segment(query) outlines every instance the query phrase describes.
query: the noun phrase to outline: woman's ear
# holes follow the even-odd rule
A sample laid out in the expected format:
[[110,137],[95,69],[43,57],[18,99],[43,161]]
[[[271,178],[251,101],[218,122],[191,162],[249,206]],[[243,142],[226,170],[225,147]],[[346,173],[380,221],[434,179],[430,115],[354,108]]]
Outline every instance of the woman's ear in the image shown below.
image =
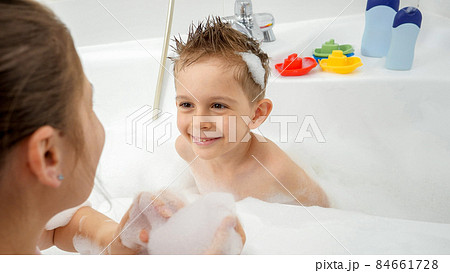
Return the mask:
[[273,105],[271,100],[269,99],[263,99],[259,101],[258,101],[255,107],[254,114],[254,116],[248,126],[249,126],[250,129],[254,129],[260,126],[266,119],[272,110]]
[[43,126],[38,129],[28,138],[27,143],[28,148],[27,151],[27,160],[31,173],[35,175],[40,183],[44,185],[56,188],[60,186],[61,182],[58,177],[62,172],[60,152],[59,148],[57,145],[58,131],[49,126]]

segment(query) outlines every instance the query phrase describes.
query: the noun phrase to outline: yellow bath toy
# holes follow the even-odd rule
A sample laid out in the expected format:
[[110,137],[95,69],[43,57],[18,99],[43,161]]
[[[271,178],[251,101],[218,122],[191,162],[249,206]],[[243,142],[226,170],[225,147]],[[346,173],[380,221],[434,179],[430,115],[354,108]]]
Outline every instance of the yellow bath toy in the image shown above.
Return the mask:
[[322,59],[319,63],[321,67],[324,71],[333,72],[342,74],[346,74],[352,72],[358,67],[363,65],[359,57],[348,57],[344,55],[342,50],[333,50],[331,55],[329,55],[328,59]]

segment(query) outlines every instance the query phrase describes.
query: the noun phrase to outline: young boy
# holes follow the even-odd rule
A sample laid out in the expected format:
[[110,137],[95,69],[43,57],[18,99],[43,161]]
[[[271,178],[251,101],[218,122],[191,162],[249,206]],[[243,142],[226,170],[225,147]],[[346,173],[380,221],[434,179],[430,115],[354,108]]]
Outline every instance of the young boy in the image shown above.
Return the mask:
[[199,24],[195,30],[192,25],[186,44],[180,39],[175,39],[177,57],[173,58],[176,90],[177,118],[177,126],[181,134],[176,141],[176,149],[179,155],[190,164],[191,171],[201,194],[216,191],[231,192],[237,200],[251,196],[265,201],[298,204],[308,206],[315,205],[329,207],[327,196],[319,186],[274,143],[249,131],[263,123],[272,110],[272,102],[265,98],[265,89],[270,71],[268,57],[260,48],[257,42],[232,28],[230,24],[222,22],[218,17]]

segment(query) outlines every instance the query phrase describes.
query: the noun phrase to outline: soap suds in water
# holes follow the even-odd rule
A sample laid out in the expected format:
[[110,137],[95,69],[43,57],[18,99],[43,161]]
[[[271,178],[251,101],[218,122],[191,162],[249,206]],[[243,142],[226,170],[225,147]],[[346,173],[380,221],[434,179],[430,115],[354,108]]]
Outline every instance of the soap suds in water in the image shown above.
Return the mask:
[[265,70],[263,66],[259,57],[252,53],[248,52],[240,52],[236,53],[239,54],[246,63],[250,73],[254,81],[263,89],[265,88],[264,77],[265,79]]

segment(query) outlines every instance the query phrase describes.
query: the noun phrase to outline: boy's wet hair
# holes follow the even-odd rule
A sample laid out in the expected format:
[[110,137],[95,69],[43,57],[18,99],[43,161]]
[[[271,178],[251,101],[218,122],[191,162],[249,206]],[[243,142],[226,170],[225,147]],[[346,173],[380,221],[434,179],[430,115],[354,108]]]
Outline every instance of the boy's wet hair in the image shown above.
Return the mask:
[[187,67],[206,57],[213,57],[222,59],[226,69],[233,69],[235,79],[240,83],[250,102],[257,101],[263,99],[265,95],[265,87],[264,89],[254,81],[246,63],[238,53],[243,52],[253,53],[259,58],[265,71],[264,80],[264,86],[267,86],[267,82],[270,71],[268,55],[260,49],[260,44],[255,40],[232,28],[230,23],[222,21],[220,17],[208,17],[206,21],[200,22],[196,25],[192,24],[189,29],[188,37],[186,42],[182,41],[181,37],[174,37],[175,44],[174,51],[178,56],[169,58],[174,62],[174,70],[175,76],[182,70]]

